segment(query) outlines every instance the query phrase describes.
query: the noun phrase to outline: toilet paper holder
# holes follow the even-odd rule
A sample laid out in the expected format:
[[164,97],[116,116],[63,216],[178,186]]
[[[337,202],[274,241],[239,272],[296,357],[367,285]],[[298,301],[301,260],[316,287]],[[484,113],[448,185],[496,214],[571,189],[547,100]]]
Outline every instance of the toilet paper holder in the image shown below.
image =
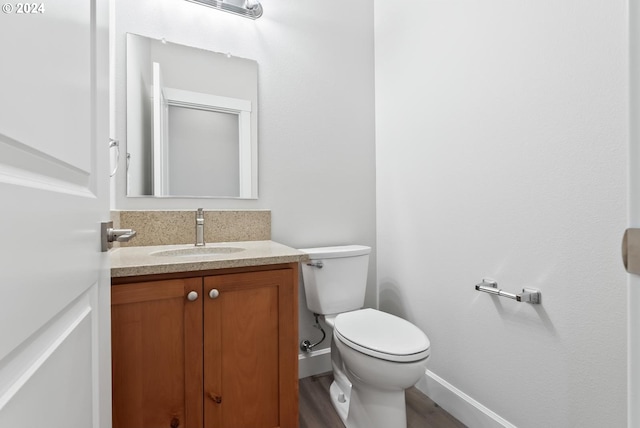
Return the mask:
[[475,285],[475,289],[478,291],[484,292],[502,297],[510,298],[519,302],[524,302],[534,304],[540,304],[541,300],[541,292],[538,290],[530,288],[523,288],[522,293],[516,294],[506,292],[498,288],[498,285],[496,281],[488,278],[483,278],[481,283]]

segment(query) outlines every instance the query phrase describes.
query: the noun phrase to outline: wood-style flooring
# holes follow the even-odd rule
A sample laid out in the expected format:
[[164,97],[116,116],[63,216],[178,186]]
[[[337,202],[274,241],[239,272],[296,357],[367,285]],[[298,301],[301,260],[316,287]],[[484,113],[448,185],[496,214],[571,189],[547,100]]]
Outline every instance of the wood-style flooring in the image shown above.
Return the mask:
[[[299,408],[300,428],[344,428],[341,420],[332,406],[329,396],[329,389],[333,378],[332,373],[303,378],[299,382]],[[463,424],[445,411],[414,387],[406,391],[407,419],[408,428],[466,428]]]

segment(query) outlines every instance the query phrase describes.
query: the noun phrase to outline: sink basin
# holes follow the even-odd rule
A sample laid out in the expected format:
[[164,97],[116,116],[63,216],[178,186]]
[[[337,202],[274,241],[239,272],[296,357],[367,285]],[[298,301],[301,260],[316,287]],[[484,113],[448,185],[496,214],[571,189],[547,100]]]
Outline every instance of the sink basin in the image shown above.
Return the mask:
[[153,256],[176,257],[185,257],[202,256],[221,255],[235,253],[243,251],[246,249],[239,247],[221,246],[219,247],[198,247],[163,250],[150,253]]

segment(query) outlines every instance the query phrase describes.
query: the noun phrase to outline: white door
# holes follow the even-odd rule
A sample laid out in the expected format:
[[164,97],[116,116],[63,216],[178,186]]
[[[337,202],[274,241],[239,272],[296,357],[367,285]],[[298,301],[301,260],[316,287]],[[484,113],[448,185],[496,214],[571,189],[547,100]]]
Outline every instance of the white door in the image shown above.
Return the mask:
[[[630,130],[629,153],[629,214],[628,227],[633,228],[640,228],[640,0],[631,0],[629,4],[629,10],[630,82],[630,112],[629,116]],[[631,274],[628,277],[628,317],[628,359],[628,428],[640,427],[640,276]]]
[[56,0],[37,3],[4,2],[0,18],[0,414],[0,427],[37,428],[81,428],[110,426],[109,292],[108,259],[100,250],[100,222],[108,219],[108,3],[97,0]]

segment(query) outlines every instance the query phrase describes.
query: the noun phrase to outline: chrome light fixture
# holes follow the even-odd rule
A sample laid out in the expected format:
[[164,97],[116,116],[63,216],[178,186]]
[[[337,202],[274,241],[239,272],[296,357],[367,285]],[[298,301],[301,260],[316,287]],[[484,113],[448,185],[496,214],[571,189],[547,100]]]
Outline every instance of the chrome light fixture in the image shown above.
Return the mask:
[[263,7],[258,0],[186,0],[188,1],[210,7],[216,9],[231,13],[251,19],[256,19],[263,15]]

